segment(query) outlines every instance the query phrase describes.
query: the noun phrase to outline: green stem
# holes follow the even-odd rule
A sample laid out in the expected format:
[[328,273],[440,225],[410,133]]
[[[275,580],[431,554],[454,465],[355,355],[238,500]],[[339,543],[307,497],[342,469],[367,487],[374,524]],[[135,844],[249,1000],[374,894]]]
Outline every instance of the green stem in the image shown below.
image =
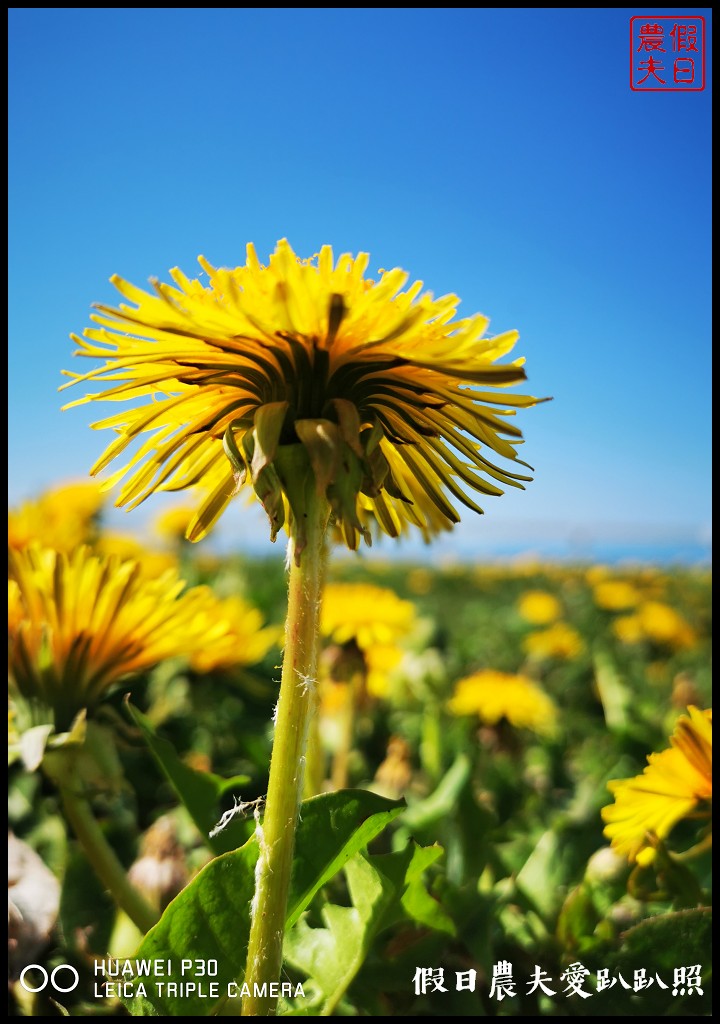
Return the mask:
[[288,611],[285,648],[267,797],[263,822],[255,830],[261,852],[256,869],[256,886],[251,912],[251,924],[245,980],[250,992],[243,1000],[242,1015],[270,1016],[275,1014],[277,998],[270,994],[270,986],[280,980],[283,942],[298,810],[302,797],[305,753],[309,726],[316,702],[317,648],[323,572],[322,567],[329,508],[326,501],[308,487],[305,500],[304,528],[306,543],[297,565],[294,557],[295,533],[291,530]]
[[431,704],[425,710],[422,721],[422,735],[420,749],[421,762],[429,778],[435,783],[439,781],[442,775],[443,762],[442,757],[442,731],[441,727],[442,717],[438,706]]
[[[711,832],[694,846],[687,850],[680,853],[673,854],[673,858],[681,863],[685,863],[698,857],[712,849],[712,834]],[[692,816],[688,816],[690,819]]]
[[331,773],[331,782],[333,790],[338,791],[347,788],[349,779],[349,762],[354,742],[355,734],[356,709],[358,685],[358,678],[355,674],[345,685],[344,702],[339,715],[339,735],[338,744],[333,757]]
[[[308,732],[305,766],[303,795],[305,799],[321,794],[325,777],[325,754],[322,742],[320,726],[320,694],[316,688],[314,707],[312,711]],[[321,548],[320,567],[320,582],[321,594],[324,590],[326,578],[328,546],[324,541]],[[322,648],[322,638],[320,629],[318,628],[316,641],[317,645],[316,662],[319,671]]]
[[75,779],[76,785],[60,785],[60,793],[65,814],[90,864],[103,884],[109,891],[117,904],[143,933],[149,931],[159,920],[159,912],[147,902],[129,881],[125,870],[108,843],[92,812],[87,799],[79,790],[79,785]]

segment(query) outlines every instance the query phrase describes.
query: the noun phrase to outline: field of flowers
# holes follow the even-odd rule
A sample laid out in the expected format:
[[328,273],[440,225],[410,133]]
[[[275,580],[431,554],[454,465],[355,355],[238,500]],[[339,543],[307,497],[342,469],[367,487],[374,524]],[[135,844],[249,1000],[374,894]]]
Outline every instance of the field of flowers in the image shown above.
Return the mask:
[[[382,559],[382,545],[366,558],[335,551],[325,589],[317,705],[303,769],[305,786],[284,938],[279,1014],[320,1016],[706,1016],[710,1007],[711,575],[707,569],[518,563],[437,566]],[[14,1016],[238,1015],[248,941],[249,909],[268,778],[288,583],[280,558],[217,557],[183,540],[189,513],[181,506],[159,519],[154,542],[115,535],[102,526],[102,498],[94,483],[62,487],[10,512],[9,634],[10,1014]]]

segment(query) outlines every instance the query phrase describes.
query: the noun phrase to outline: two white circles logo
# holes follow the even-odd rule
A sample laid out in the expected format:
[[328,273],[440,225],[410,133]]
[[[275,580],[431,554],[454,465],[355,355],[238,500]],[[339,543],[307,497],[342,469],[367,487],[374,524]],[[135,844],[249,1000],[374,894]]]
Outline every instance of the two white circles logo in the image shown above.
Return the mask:
[[[42,992],[47,986],[49,981],[50,986],[60,993],[68,993],[74,990],[79,982],[79,975],[76,969],[70,964],[60,964],[49,974],[43,966],[36,964],[29,964],[22,970],[19,980],[22,987],[29,993],[35,993]],[[38,971],[42,977],[42,982],[35,988],[26,982],[26,975],[32,971]],[[69,972],[73,979],[71,984],[63,988],[56,979],[62,971]],[[61,980],[69,981],[67,977]]]

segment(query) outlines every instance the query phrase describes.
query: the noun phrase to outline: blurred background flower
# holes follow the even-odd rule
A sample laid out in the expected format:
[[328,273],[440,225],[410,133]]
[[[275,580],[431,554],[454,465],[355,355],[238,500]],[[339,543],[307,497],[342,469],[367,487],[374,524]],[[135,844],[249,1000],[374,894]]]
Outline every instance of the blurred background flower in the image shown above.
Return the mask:
[[556,622],[546,630],[538,631],[528,634],[522,641],[523,648],[530,657],[538,660],[553,659],[570,660],[581,654],[585,646],[582,637],[574,627],[565,622]]
[[262,613],[242,597],[234,595],[206,603],[201,614],[205,619],[204,626],[206,641],[196,645],[190,657],[190,665],[196,671],[205,673],[218,669],[225,669],[243,665],[253,665],[262,660],[273,647],[279,648],[282,636],[282,626],[265,626]]
[[10,508],[8,514],[8,543],[11,548],[23,549],[34,542],[67,553],[78,545],[90,541],[96,534],[99,516],[105,500],[100,483],[90,480],[59,484],[48,489],[35,499],[26,501],[16,508]]
[[557,710],[551,698],[535,683],[525,675],[516,675],[490,670],[482,670],[458,681],[448,707],[453,714],[459,716],[476,715],[485,723],[496,726],[503,718],[516,728],[526,728],[540,734],[553,734],[557,725]]
[[520,615],[529,623],[533,625],[548,625],[562,616],[562,607],[556,596],[545,591],[532,590],[523,593],[518,602],[518,610]]
[[599,582],[594,586],[593,594],[596,605],[604,610],[615,611],[623,611],[635,607],[640,600],[640,595],[634,586],[626,581],[614,579],[607,579]]
[[208,587],[184,592],[184,584],[172,570],[157,578],[145,577],[138,562],[96,554],[84,545],[67,554],[35,545],[10,553],[9,606],[9,652],[11,684],[18,694],[42,714],[52,709],[57,730],[67,729],[77,712],[96,703],[115,683],[176,655],[189,654],[213,638],[208,633],[207,605],[214,600]]
[[364,583],[331,583],[326,586],[321,617],[321,633],[336,651],[324,660],[330,667],[330,675],[337,680],[359,671],[364,678],[368,694],[374,697],[382,697],[387,693],[389,673],[401,662],[404,651],[403,641],[407,640],[417,626],[417,612],[412,602],[400,598],[390,589]]

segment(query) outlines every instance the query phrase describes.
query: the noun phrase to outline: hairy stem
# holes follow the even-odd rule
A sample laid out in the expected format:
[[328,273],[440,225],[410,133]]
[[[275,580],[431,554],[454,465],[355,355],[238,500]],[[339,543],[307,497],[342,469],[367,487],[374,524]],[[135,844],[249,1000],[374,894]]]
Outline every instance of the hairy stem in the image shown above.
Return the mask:
[[279,982],[282,963],[282,951],[295,836],[299,805],[302,798],[307,739],[311,719],[316,707],[317,644],[323,575],[323,557],[329,509],[324,498],[318,497],[314,488],[306,492],[304,524],[305,544],[298,562],[295,558],[295,535],[291,530],[288,611],[284,657],[266,805],[263,821],[257,828],[260,856],[257,864],[255,893],[251,910],[251,925],[245,978],[250,994],[243,999],[242,1015],[270,1016],[275,1014],[277,999],[270,994],[270,984]]

